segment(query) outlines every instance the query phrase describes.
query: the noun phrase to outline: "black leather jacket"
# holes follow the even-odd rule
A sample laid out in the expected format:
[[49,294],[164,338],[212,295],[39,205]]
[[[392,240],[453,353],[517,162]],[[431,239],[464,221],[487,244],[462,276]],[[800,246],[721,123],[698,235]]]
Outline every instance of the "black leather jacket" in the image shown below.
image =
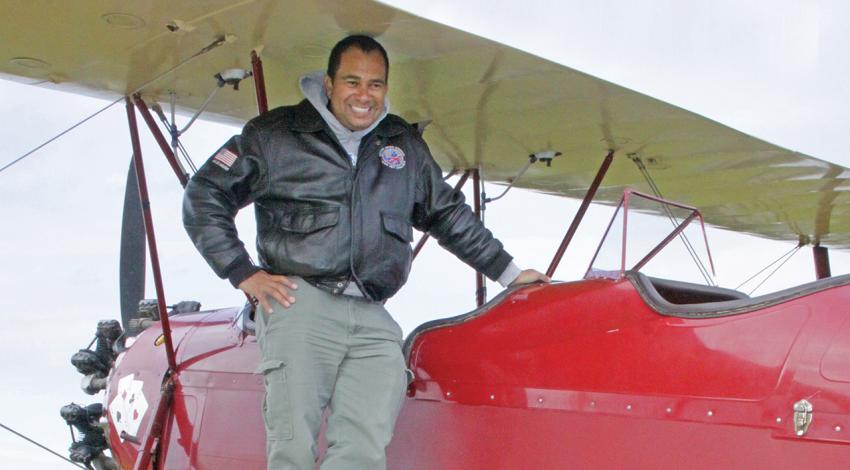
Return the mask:
[[297,105],[278,108],[252,120],[197,172],[186,187],[183,209],[184,225],[191,239],[215,272],[236,286],[257,270],[237,235],[234,218],[238,210],[254,201],[258,228],[257,249],[261,268],[276,274],[298,275],[319,286],[338,292],[354,281],[367,296],[376,301],[391,297],[407,280],[412,258],[412,227],[428,232],[460,259],[495,280],[512,260],[499,241],[479,222],[461,195],[443,181],[441,171],[417,131],[397,116],[389,115],[361,141],[356,167],[315,108],[306,99]]

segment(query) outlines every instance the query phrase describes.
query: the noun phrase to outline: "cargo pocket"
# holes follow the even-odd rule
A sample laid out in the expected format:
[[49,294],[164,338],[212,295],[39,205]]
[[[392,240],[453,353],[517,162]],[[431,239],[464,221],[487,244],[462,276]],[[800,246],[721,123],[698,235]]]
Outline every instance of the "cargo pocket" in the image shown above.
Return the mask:
[[414,374],[404,365],[402,365],[402,370],[400,374],[400,379],[398,385],[399,390],[396,396],[396,401],[394,409],[395,415],[394,413],[393,422],[396,421],[405,403],[408,390],[409,387],[412,382],[411,377]]
[[268,440],[290,440],[293,436],[292,414],[286,378],[285,362],[278,360],[271,360],[260,363],[256,372],[264,374],[265,394],[262,411]]

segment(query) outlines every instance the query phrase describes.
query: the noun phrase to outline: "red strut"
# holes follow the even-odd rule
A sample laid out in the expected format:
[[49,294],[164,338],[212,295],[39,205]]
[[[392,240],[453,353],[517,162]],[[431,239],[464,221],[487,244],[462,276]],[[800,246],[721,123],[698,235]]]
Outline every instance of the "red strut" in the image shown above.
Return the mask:
[[827,248],[818,245],[813,247],[813,254],[815,263],[816,277],[818,280],[831,277],[831,272]]
[[152,134],[179,180],[184,189],[188,182],[188,177],[181,169],[173,152],[161,131],[157,125],[147,106],[139,94],[134,94],[133,99],[138,109]]
[[551,278],[562,258],[587,210],[612,162],[614,154],[613,150],[610,149],[588,190],[572,222],[547,270],[546,275]]
[[257,103],[259,114],[262,114],[268,111],[268,104],[266,92],[262,61],[259,57],[256,51],[252,50],[251,55],[252,69],[255,86]]
[[[481,182],[479,169],[475,169],[471,170],[473,178],[474,209],[477,219],[482,221],[481,192]],[[484,281],[484,275],[476,270],[476,305],[480,307],[486,302],[486,287]]]
[[143,209],[144,221],[157,297],[160,318],[169,368],[165,375],[162,393],[156,414],[134,466],[136,470],[146,469],[151,459],[154,445],[159,439],[171,400],[172,382],[176,369],[176,364],[171,335],[171,329],[164,294],[149,198],[141,151],[138,129],[134,108],[130,97],[126,97],[126,107],[133,152],[133,159],[137,177],[141,203]]

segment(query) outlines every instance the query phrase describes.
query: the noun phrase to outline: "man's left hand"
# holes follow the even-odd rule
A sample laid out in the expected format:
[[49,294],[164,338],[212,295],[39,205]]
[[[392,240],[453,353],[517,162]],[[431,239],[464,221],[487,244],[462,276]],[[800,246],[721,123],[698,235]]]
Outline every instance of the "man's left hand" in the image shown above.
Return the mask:
[[511,282],[510,286],[514,286],[539,282],[544,283],[550,283],[551,279],[544,274],[536,270],[532,269],[527,269],[520,272],[520,273],[513,282]]

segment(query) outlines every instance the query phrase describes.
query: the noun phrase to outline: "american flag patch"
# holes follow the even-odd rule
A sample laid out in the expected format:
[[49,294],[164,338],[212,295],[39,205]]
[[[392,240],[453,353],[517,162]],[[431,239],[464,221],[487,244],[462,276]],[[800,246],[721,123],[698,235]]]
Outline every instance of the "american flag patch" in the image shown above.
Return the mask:
[[225,170],[229,170],[239,156],[227,148],[222,148],[213,156],[212,162],[216,164]]

